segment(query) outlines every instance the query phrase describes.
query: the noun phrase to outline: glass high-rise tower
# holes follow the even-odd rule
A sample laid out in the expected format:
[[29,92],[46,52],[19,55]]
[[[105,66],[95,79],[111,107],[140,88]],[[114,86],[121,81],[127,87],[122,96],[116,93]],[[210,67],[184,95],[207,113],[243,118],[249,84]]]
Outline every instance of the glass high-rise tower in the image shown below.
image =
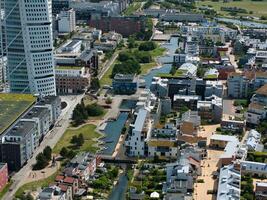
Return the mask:
[[19,92],[43,95],[56,95],[54,60],[53,57],[52,25],[52,17],[51,0],[1,0],[2,9],[4,10],[4,17],[3,24],[5,32],[6,49],[5,49],[7,57],[7,77],[9,82],[10,92]]

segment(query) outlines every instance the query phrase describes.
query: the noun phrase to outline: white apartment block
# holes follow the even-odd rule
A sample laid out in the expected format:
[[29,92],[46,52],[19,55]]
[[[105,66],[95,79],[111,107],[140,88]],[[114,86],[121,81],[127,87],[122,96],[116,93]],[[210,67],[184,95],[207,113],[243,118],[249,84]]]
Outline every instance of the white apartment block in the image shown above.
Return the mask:
[[152,126],[152,122],[150,118],[149,113],[146,109],[140,109],[137,114],[137,116],[135,120],[135,123],[131,125],[131,131],[126,142],[126,150],[129,156],[145,156],[146,154],[146,139],[150,137]]
[[59,15],[58,26],[58,32],[61,33],[69,33],[74,31],[76,26],[76,22],[75,11],[72,9],[68,9],[70,10],[62,10]]
[[6,33],[6,42],[7,46],[6,50],[7,56],[7,77],[9,82],[10,92],[20,92],[44,95],[43,96],[56,94],[55,75],[53,53],[52,28],[52,17],[51,0],[4,0],[4,5],[5,17],[4,24]]

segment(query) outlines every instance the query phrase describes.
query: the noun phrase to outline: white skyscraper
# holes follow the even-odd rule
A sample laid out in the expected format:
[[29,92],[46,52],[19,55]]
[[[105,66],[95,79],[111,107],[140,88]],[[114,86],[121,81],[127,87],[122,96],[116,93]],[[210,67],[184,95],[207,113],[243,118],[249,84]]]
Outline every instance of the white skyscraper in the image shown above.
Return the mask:
[[6,42],[7,46],[6,50],[7,58],[7,77],[9,82],[10,92],[19,92],[46,95],[56,95],[54,60],[53,57],[52,25],[51,0],[2,0],[2,5],[4,8],[5,14],[5,18],[3,21],[6,33]]

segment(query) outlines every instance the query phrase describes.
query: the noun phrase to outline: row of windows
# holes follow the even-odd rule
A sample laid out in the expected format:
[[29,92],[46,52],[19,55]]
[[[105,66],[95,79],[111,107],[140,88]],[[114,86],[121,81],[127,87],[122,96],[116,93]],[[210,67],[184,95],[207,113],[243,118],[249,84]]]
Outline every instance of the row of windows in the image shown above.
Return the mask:
[[51,58],[52,54],[50,53],[42,53],[38,54],[32,54],[32,55],[35,59],[36,57],[41,58],[39,57]]
[[39,48],[50,47],[52,45],[48,44],[45,44],[47,45],[31,45],[31,48]]

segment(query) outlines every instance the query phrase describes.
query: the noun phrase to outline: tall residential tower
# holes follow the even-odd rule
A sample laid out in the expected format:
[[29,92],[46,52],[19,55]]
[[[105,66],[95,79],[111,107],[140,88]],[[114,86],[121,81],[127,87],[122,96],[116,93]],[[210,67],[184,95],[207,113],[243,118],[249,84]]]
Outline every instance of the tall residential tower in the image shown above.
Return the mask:
[[18,92],[46,95],[56,95],[55,74],[53,54],[52,25],[51,0],[1,0],[5,15],[3,21],[6,33],[6,43],[7,65],[7,77],[9,81],[10,92]]

